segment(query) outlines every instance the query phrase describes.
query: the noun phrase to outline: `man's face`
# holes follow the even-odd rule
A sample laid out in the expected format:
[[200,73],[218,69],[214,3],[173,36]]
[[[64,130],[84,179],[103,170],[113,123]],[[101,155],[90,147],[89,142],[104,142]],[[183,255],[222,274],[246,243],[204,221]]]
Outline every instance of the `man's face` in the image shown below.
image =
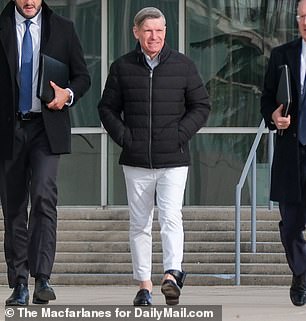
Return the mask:
[[150,58],[154,58],[160,51],[164,45],[166,32],[166,28],[165,23],[163,17],[155,19],[146,19],[140,27],[134,26],[133,30],[135,38],[139,41],[142,48],[146,54],[150,56]]
[[18,12],[24,17],[28,19],[30,19],[37,15],[40,9],[42,4],[42,0],[15,0],[15,4]]
[[306,41],[306,1],[304,0],[300,2],[298,6],[297,15],[299,16],[298,21],[298,25],[300,34],[302,38]]

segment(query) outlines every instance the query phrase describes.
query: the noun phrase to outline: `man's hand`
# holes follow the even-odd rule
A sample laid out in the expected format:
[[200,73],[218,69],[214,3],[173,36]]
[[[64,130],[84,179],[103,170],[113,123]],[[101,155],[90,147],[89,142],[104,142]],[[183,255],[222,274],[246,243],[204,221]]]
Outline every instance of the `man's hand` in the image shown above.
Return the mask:
[[278,130],[279,129],[287,129],[289,126],[291,122],[291,118],[289,114],[287,117],[283,117],[282,114],[282,112],[284,107],[282,103],[272,114],[272,119],[274,123]]
[[65,106],[66,102],[69,102],[70,100],[70,95],[69,91],[58,86],[54,83],[55,82],[50,81],[50,84],[54,90],[55,94],[55,96],[53,100],[49,103],[47,105],[48,108],[54,110],[60,110]]

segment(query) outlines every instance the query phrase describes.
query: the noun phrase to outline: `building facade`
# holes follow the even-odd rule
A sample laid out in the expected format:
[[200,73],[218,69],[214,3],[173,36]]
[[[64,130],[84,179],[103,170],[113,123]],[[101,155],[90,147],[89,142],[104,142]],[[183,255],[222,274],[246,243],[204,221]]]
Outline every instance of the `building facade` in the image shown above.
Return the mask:
[[[296,19],[297,0],[117,0],[47,0],[48,5],[58,13],[68,17],[74,21],[83,46],[92,80],[92,86],[90,90],[71,111],[72,128],[72,154],[63,156],[59,176],[59,206],[115,206],[126,205],[125,186],[121,168],[118,164],[120,149],[111,140],[101,126],[98,115],[97,109],[110,64],[118,57],[134,48],[135,42],[132,32],[133,18],[137,11],[146,6],[155,6],[163,11],[167,20],[167,34],[166,39],[170,46],[186,54],[194,60],[210,94],[212,109],[207,126],[199,131],[190,144],[192,160],[185,196],[185,206],[224,206],[235,205],[235,187],[238,182],[252,143],[261,120],[260,109],[260,98],[265,70],[272,47],[298,37]],[[268,187],[267,142],[263,138],[257,157],[258,202],[263,203],[267,201]],[[249,188],[247,183],[243,191],[243,204],[249,204]],[[8,0],[3,0],[0,4],[1,11]]]

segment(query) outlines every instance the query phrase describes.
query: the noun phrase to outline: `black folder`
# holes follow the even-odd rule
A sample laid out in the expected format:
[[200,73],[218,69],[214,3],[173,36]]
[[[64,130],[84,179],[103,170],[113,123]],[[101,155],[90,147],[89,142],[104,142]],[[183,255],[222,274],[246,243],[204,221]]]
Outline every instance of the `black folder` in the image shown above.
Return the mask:
[[287,65],[282,65],[281,67],[280,65],[281,71],[281,75],[279,80],[277,92],[276,96],[276,100],[278,104],[278,105],[283,104],[284,105],[283,112],[283,117],[287,117],[292,100],[291,86],[290,79],[290,73],[289,69]]
[[40,64],[40,71],[38,83],[37,94],[38,98],[47,103],[51,102],[55,98],[54,91],[49,82],[52,81],[58,86],[62,88],[67,88],[69,83],[69,70],[68,66],[60,61],[49,56],[41,53]]

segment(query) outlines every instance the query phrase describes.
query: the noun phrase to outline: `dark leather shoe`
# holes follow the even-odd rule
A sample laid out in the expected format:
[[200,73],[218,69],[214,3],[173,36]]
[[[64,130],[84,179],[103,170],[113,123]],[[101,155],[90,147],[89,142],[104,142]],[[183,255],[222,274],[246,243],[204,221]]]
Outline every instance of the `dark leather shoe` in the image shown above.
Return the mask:
[[186,273],[176,270],[168,270],[164,273],[166,274],[170,274],[174,277],[176,281],[175,281],[168,279],[164,280],[161,287],[161,291],[164,295],[166,300],[166,304],[169,305],[177,305],[179,302],[179,297],[181,293],[181,291],[180,291],[182,287],[186,277]]
[[37,297],[34,293],[33,296],[33,301],[32,299],[33,304],[48,304],[49,302],[49,300],[42,300],[38,298]]
[[48,280],[44,279],[36,279],[35,282],[35,289],[33,295],[33,303],[36,304],[48,304],[49,300],[55,300],[56,298],[54,291],[50,285]]
[[137,293],[136,297],[134,298],[133,305],[136,306],[145,306],[152,305],[152,296],[150,292],[146,289],[140,289]]
[[299,276],[293,276],[290,291],[290,298],[293,304],[297,306],[303,306],[306,302],[306,271],[305,273]]
[[29,293],[28,286],[25,284],[17,284],[14,288],[14,289],[11,295],[6,301],[6,306],[26,306],[28,305],[29,297]]

